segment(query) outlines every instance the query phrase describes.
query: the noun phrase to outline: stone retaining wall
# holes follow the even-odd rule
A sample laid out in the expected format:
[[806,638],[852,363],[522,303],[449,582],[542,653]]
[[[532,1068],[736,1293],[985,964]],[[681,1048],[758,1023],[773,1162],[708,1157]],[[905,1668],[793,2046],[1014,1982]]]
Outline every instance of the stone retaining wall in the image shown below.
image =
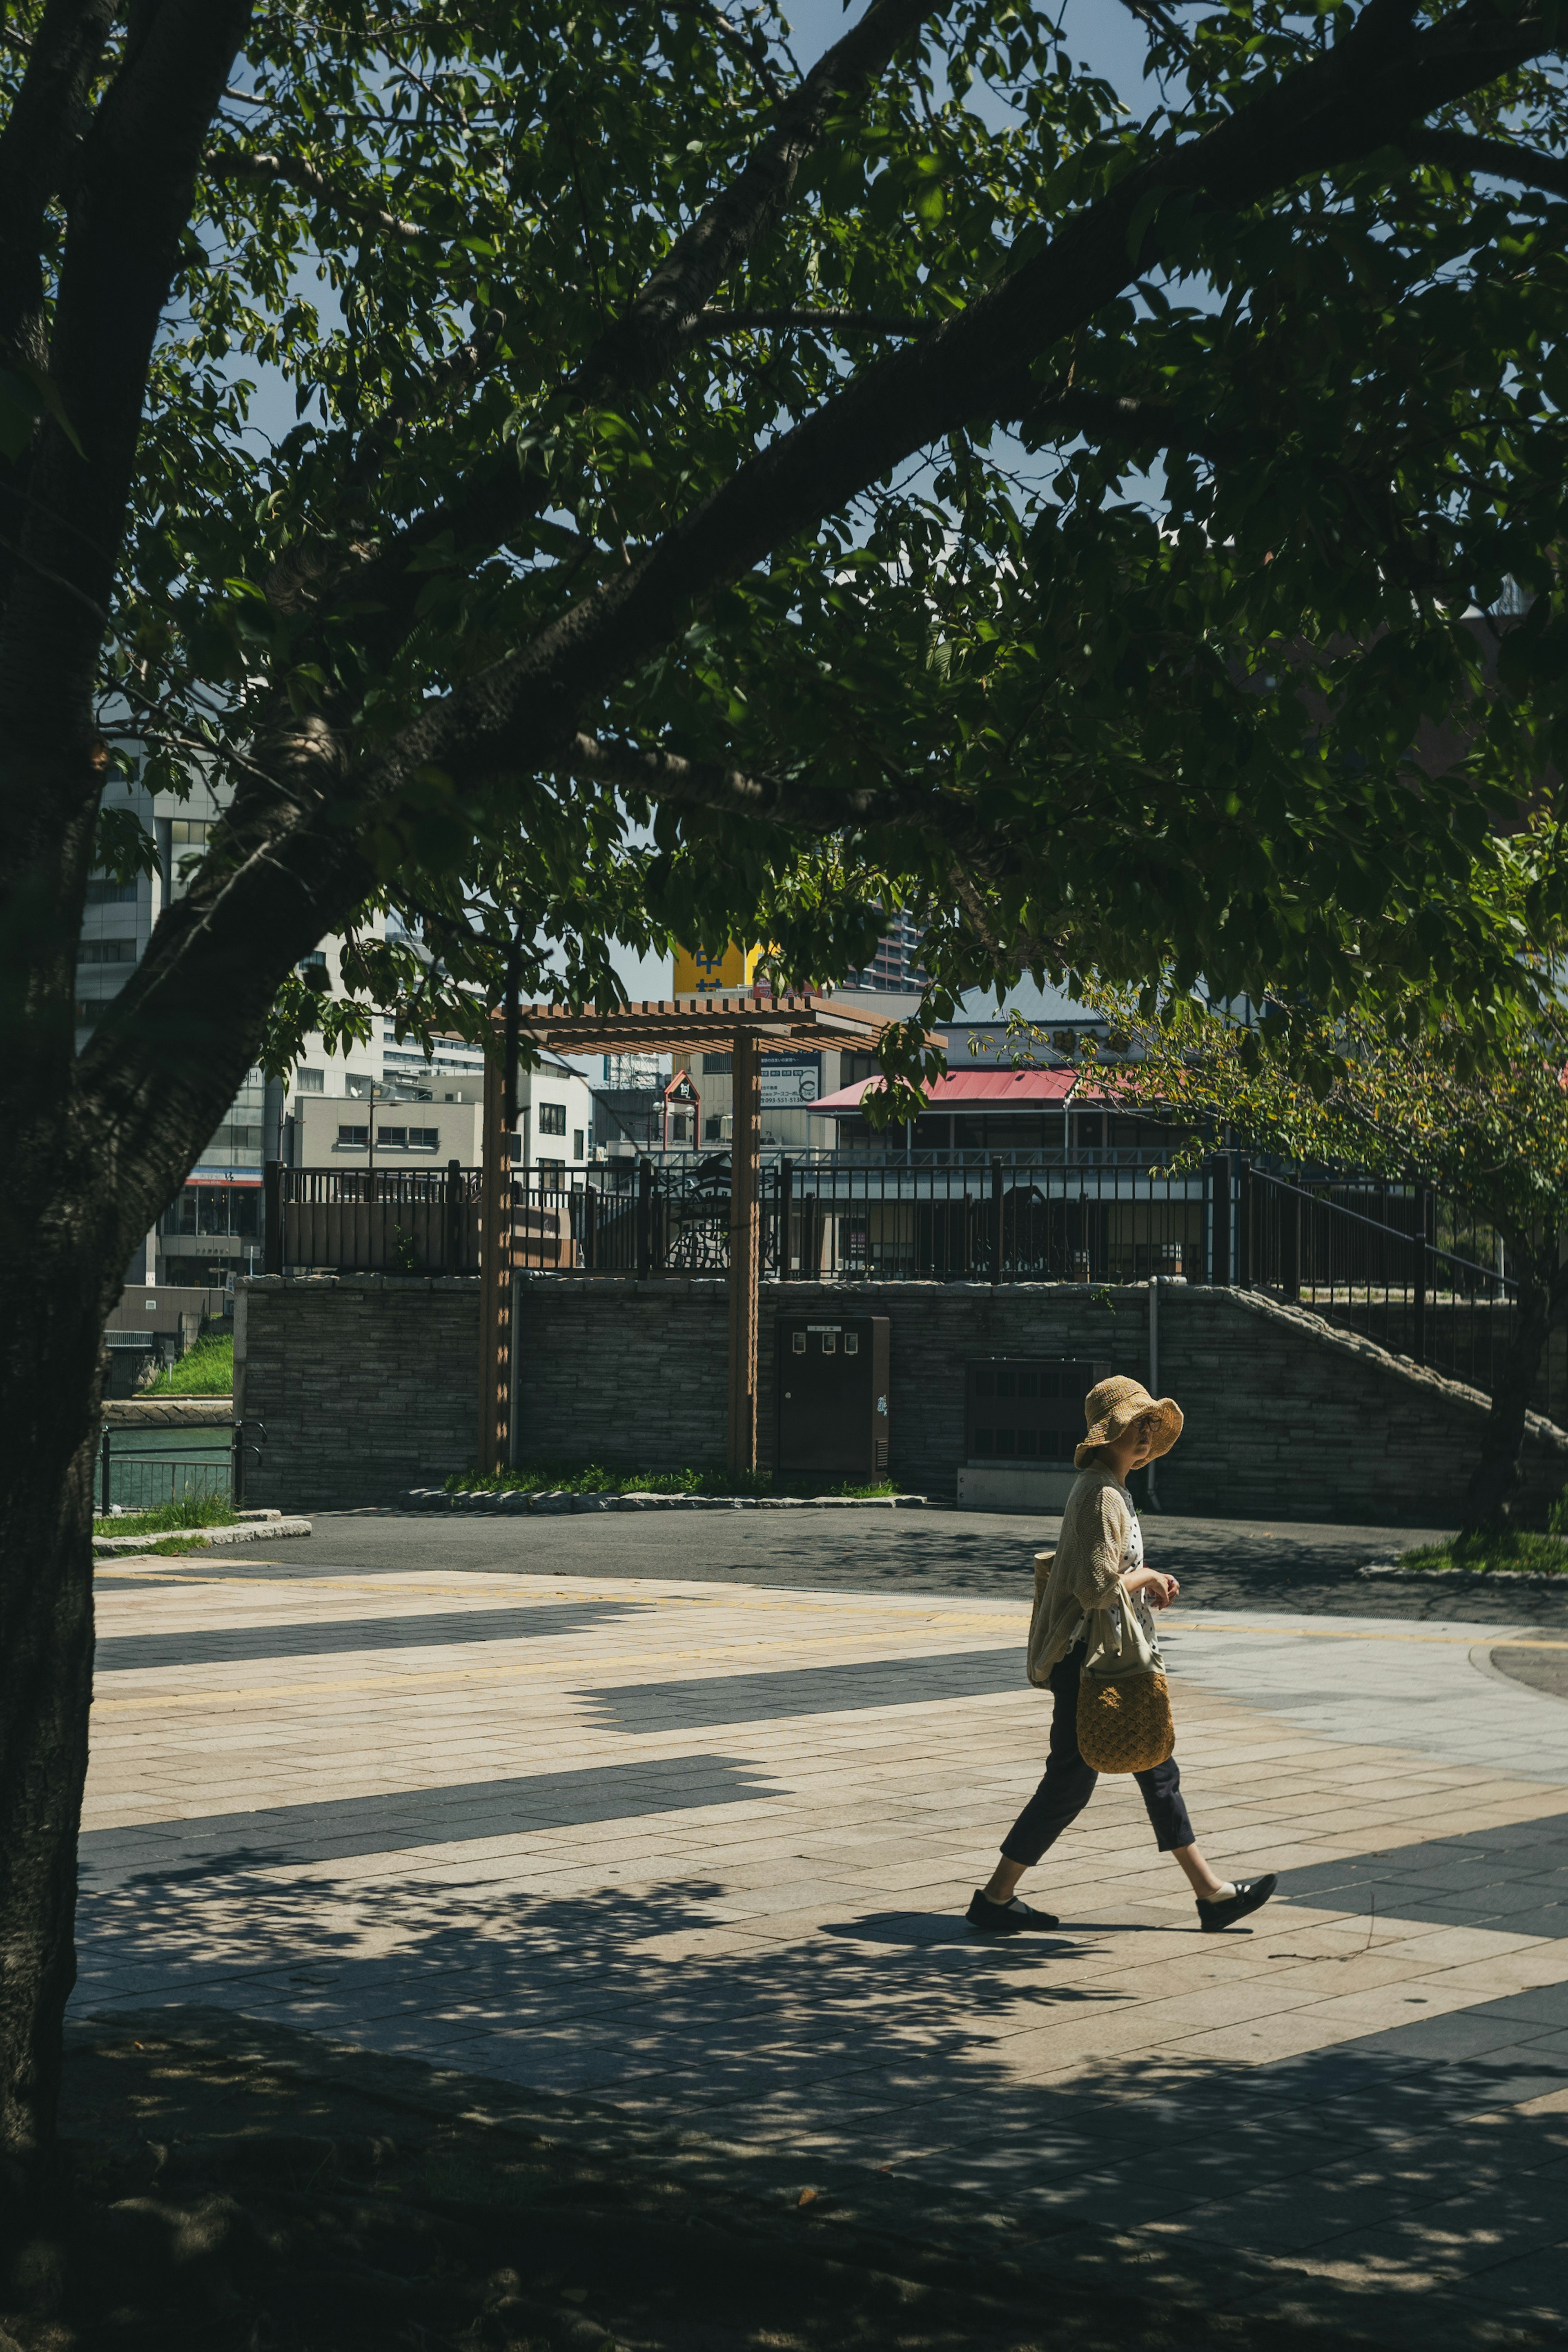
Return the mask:
[[[1183,1402],[1187,1431],[1158,1474],[1165,1507],[1192,1513],[1436,1526],[1454,1520],[1480,1439],[1487,1400],[1299,1310],[1232,1289],[1166,1285],[1160,1289],[1161,1389]],[[475,1280],[370,1277],[256,1279],[242,1286],[236,1333],[237,1410],[267,1424],[266,1459],[247,1481],[247,1500],[297,1509],[385,1501],[471,1466],[475,1455],[478,1286]],[[518,1329],[520,1444],[524,1457],[593,1458],[621,1470],[721,1466],[725,1437],[726,1313],[722,1282],[677,1279],[623,1284],[572,1278],[526,1285]],[[963,1365],[970,1355],[1008,1353],[1105,1360],[1143,1380],[1149,1372],[1147,1287],[893,1284],[826,1288],[794,1283],[763,1290],[759,1391],[764,1460],[773,1440],[774,1308],[887,1313],[891,1324],[891,1476],[906,1489],[951,1495],[963,1451]],[[1532,1417],[1526,1446],[1527,1505],[1537,1513],[1568,1484],[1568,1434]]]
[[257,1277],[237,1286],[235,1338],[237,1414],[266,1424],[261,1460],[247,1465],[246,1497],[249,1504],[302,1510],[392,1501],[412,1484],[436,1484],[472,1465],[478,1446],[478,1279],[343,1277]]

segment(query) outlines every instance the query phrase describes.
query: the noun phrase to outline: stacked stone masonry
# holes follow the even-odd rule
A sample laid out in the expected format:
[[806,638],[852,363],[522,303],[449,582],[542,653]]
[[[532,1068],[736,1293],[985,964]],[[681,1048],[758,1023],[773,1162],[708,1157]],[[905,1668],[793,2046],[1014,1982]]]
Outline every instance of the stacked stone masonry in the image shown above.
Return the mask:
[[[1310,1316],[1237,1290],[1164,1284],[1160,1290],[1160,1387],[1184,1406],[1186,1433],[1159,1473],[1162,1502],[1181,1512],[1419,1525],[1454,1519],[1482,1435],[1486,1399]],[[247,1482],[247,1501],[300,1510],[384,1502],[470,1467],[475,1456],[479,1299],[477,1281],[366,1277],[256,1279],[243,1286],[237,1322],[237,1410],[267,1424],[264,1460]],[[722,1466],[725,1436],[726,1312],[722,1281],[671,1280],[623,1284],[567,1277],[524,1286],[518,1330],[521,1458],[598,1461],[623,1471]],[[1141,1380],[1149,1370],[1148,1288],[896,1284],[828,1287],[766,1285],[762,1298],[759,1398],[763,1462],[771,1458],[774,1409],[774,1314],[778,1307],[890,1318],[892,1477],[902,1488],[951,1496],[963,1455],[964,1362],[982,1354],[1107,1360]],[[1568,1434],[1532,1416],[1525,1445],[1526,1507],[1537,1514],[1568,1484]]]

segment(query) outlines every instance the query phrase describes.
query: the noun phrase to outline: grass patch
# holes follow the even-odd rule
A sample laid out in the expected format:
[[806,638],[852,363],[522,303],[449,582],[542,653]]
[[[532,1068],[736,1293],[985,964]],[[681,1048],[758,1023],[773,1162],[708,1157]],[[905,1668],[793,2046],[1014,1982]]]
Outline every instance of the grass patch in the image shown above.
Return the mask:
[[94,1535],[133,1536],[234,1525],[237,1515],[228,1499],[217,1496],[185,1496],[139,1512],[93,1518]]
[[820,1484],[777,1482],[771,1472],[753,1473],[736,1480],[724,1472],[702,1472],[689,1467],[669,1471],[613,1471],[599,1464],[563,1459],[543,1459],[511,1471],[482,1475],[476,1472],[452,1475],[445,1481],[446,1491],[602,1494],[647,1493],[733,1498],[784,1495],[840,1498],[875,1498],[903,1491],[893,1482]]
[[1568,1576],[1568,1543],[1557,1535],[1521,1530],[1503,1530],[1454,1538],[1444,1543],[1423,1546],[1398,1554],[1400,1569],[1418,1572],[1479,1574],[1498,1570],[1541,1572]]
[[151,1387],[138,1393],[144,1395],[231,1396],[234,1384],[234,1337],[211,1333],[202,1336],[179,1360],[160,1373]]

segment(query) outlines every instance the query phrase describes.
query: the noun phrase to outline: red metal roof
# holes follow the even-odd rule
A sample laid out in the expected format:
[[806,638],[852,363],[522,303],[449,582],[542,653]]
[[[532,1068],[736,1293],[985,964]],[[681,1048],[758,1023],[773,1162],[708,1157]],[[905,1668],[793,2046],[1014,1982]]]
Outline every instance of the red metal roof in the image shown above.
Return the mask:
[[[1079,1074],[1068,1066],[1037,1069],[967,1069],[947,1074],[924,1091],[927,1106],[931,1111],[984,1109],[998,1111],[1034,1109],[1048,1105],[1060,1107],[1069,1097]],[[858,1113],[871,1081],[856,1084],[826,1097],[807,1108],[814,1115]]]

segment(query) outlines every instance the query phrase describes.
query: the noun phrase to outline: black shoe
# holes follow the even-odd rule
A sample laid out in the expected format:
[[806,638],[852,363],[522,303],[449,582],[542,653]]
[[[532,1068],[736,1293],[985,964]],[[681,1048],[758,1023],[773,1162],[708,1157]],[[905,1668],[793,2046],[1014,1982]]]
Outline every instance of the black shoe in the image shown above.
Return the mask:
[[1028,1906],[1016,1896],[1005,1903],[998,1904],[976,1889],[965,1915],[967,1922],[986,1935],[1010,1935],[1031,1930],[1054,1930],[1059,1927],[1059,1920],[1054,1916]]
[[1237,1891],[1233,1896],[1218,1900],[1197,1899],[1196,1906],[1202,1928],[1206,1932],[1216,1932],[1228,1927],[1258,1908],[1273,1895],[1278,1885],[1277,1874],[1270,1874],[1252,1881],[1236,1883]]

